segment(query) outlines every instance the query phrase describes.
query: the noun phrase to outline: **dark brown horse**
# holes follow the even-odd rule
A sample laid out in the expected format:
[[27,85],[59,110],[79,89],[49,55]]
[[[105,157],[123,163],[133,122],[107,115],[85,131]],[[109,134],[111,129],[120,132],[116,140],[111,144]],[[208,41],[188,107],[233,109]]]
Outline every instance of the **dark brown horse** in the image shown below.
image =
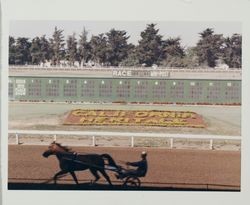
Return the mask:
[[95,178],[94,182],[98,181],[100,177],[97,172],[99,171],[105,178],[109,183],[111,186],[112,184],[109,177],[105,171],[105,160],[107,160],[109,166],[118,167],[110,155],[106,154],[98,155],[100,154],[78,154],[74,152],[70,151],[71,150],[67,147],[63,146],[59,143],[53,142],[43,154],[43,156],[47,158],[51,155],[55,155],[59,161],[60,166],[61,170],[57,173],[55,174],[53,178],[55,184],[58,177],[67,173],[70,173],[74,180],[77,185],[78,181],[74,171],[86,170],[89,169],[91,173],[95,176]]

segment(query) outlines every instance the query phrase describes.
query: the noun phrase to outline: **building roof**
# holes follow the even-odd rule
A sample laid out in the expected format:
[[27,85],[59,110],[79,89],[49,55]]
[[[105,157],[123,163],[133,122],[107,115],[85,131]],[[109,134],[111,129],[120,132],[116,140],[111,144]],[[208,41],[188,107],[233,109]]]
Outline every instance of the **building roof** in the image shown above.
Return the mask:
[[162,68],[155,68],[157,69],[149,68],[131,68],[127,67],[119,68],[102,68],[92,67],[88,68],[52,67],[41,67],[29,66],[23,67],[19,66],[9,67],[9,76],[14,76],[37,77],[61,77],[92,78],[128,78],[165,79],[198,79],[233,80],[241,80],[242,76],[241,69],[232,69],[228,70],[222,69],[186,69],[174,68],[176,69]]

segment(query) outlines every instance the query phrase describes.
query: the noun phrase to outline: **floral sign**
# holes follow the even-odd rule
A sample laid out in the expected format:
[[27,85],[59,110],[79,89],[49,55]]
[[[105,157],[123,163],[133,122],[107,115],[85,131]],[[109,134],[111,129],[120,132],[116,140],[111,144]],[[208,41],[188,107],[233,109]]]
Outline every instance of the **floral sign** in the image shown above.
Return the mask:
[[108,125],[112,125],[143,126],[149,126],[172,127],[185,127],[204,128],[205,126],[202,116],[201,116],[194,112],[186,111],[169,111],[147,110],[135,110],[137,111],[131,110],[94,110],[76,109],[78,110],[73,110],[69,113],[64,122],[64,125]]

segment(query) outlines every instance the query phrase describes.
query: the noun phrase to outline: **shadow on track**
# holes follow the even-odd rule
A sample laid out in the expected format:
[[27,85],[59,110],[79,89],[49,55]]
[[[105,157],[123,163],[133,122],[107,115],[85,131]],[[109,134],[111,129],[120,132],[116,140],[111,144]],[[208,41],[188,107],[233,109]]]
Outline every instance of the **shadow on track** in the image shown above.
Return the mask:
[[223,191],[238,192],[241,190],[237,189],[229,189],[231,190],[225,189],[218,189],[192,188],[177,188],[169,186],[167,187],[144,186],[142,186],[138,188],[130,187],[126,187],[119,185],[113,185],[112,187],[108,185],[104,184],[94,184],[94,185],[90,183],[82,183],[78,185],[72,184],[51,184],[31,183],[15,183],[11,182],[9,183],[8,184],[8,189],[11,190],[84,190],[91,190],[96,191],[94,190],[109,191],[107,190],[114,191],[127,191],[125,190],[134,191]]

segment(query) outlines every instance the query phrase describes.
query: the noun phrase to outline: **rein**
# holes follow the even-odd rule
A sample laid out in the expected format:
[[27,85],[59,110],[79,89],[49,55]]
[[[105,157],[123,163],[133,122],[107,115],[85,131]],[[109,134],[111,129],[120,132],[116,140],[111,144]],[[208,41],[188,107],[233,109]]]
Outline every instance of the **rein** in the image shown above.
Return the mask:
[[[68,152],[64,153],[61,153],[61,155],[72,155],[73,157],[74,158],[70,158],[62,156],[61,159],[67,160],[68,161],[72,161],[72,162],[84,165],[95,168],[103,169],[104,168],[106,170],[115,171],[117,171],[117,169],[114,170],[114,169],[106,167],[103,167],[99,166],[84,162],[81,161],[76,159],[76,158],[79,154],[75,152],[71,153],[67,153]],[[105,163],[104,165],[106,165]]]

